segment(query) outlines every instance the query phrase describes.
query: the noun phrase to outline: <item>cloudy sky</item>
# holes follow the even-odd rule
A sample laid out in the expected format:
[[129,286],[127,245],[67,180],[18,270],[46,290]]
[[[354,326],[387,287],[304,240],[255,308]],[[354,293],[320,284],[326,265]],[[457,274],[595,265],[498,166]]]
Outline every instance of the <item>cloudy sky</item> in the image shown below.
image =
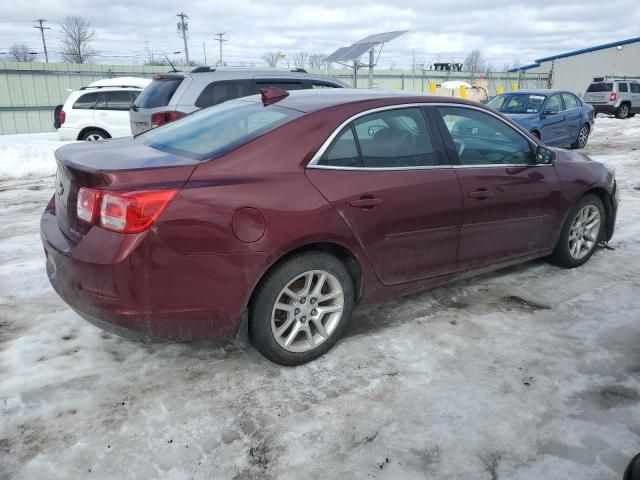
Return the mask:
[[203,62],[205,47],[209,65],[217,59],[217,44],[214,40],[214,33],[225,32],[228,42],[224,44],[223,58],[231,65],[252,64],[262,66],[261,56],[268,51],[281,51],[290,56],[297,51],[327,54],[372,33],[409,29],[407,34],[386,45],[380,60],[381,66],[410,67],[414,53],[418,64],[453,59],[461,61],[472,48],[479,48],[490,63],[500,69],[506,64],[526,64],[547,55],[640,36],[640,0],[563,0],[538,0],[534,2],[519,0],[488,1],[374,0],[363,1],[335,0],[226,0],[139,1],[115,0],[100,2],[84,0],[0,0],[0,52],[6,52],[14,42],[26,44],[34,50],[41,51],[40,32],[33,28],[33,19],[45,18],[52,29],[45,32],[53,61],[60,58],[62,36],[58,22],[67,15],[80,15],[89,20],[97,33],[92,46],[101,54],[94,61],[101,63],[143,63],[146,56],[145,42],[155,53],[166,52],[173,58],[183,55],[171,53],[184,49],[176,30],[176,12],[181,11],[189,15],[189,47],[192,60]]

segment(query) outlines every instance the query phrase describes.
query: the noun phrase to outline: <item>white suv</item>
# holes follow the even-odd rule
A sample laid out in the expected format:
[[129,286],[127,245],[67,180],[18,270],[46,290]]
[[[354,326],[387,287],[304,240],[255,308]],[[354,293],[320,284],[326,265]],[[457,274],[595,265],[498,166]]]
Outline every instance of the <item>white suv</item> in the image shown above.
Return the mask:
[[61,140],[80,140],[93,141],[111,138],[126,137],[132,135],[129,118],[129,110],[133,102],[150,81],[146,79],[124,77],[97,81],[78,90],[71,91],[57,118],[59,123],[58,133]]

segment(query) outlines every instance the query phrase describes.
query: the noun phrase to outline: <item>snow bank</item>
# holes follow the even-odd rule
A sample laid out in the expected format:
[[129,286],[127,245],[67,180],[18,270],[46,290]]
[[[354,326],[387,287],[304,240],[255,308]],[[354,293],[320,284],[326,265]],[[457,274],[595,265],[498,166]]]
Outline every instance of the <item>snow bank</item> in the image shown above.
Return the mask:
[[63,142],[58,139],[57,133],[40,133],[36,134],[28,134],[6,135],[0,136],[0,180],[36,176],[45,176],[54,175],[56,171],[56,164],[54,156],[55,150],[68,142]]

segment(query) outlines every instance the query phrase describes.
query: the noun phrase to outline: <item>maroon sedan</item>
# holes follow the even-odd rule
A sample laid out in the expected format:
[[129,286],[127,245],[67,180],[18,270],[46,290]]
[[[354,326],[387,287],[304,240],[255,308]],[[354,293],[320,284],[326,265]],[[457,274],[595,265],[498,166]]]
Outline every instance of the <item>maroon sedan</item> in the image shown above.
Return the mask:
[[272,87],[258,96],[225,102],[134,138],[64,146],[56,152],[58,167],[55,194],[42,216],[41,229],[50,281],[62,298],[83,317],[105,329],[142,338],[159,337],[177,340],[230,339],[246,328],[254,346],[273,362],[289,365],[305,363],[325,353],[345,331],[354,306],[409,294],[467,276],[545,256],[563,268],[585,264],[599,244],[613,236],[618,194],[613,172],[582,154],[550,148],[497,112],[472,102],[449,98],[348,90],[286,92]]

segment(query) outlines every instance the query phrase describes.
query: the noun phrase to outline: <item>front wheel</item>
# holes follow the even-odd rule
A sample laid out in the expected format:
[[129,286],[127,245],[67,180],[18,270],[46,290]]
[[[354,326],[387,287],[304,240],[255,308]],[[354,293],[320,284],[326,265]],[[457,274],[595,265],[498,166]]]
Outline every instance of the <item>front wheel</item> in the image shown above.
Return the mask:
[[571,210],[562,228],[558,242],[550,260],[554,264],[567,268],[574,268],[585,264],[593,254],[604,230],[605,220],[605,210],[602,202],[599,197],[593,194],[587,194],[578,201]]
[[271,361],[283,365],[300,365],[316,359],[330,349],[341,336],[348,324],[355,303],[353,280],[342,262],[332,255],[322,252],[308,252],[293,256],[275,267],[260,284],[250,307],[249,328],[250,339],[255,348]]
[[571,144],[571,149],[580,149],[584,148],[587,144],[590,132],[589,124],[584,124],[580,129],[577,138],[575,142]]

